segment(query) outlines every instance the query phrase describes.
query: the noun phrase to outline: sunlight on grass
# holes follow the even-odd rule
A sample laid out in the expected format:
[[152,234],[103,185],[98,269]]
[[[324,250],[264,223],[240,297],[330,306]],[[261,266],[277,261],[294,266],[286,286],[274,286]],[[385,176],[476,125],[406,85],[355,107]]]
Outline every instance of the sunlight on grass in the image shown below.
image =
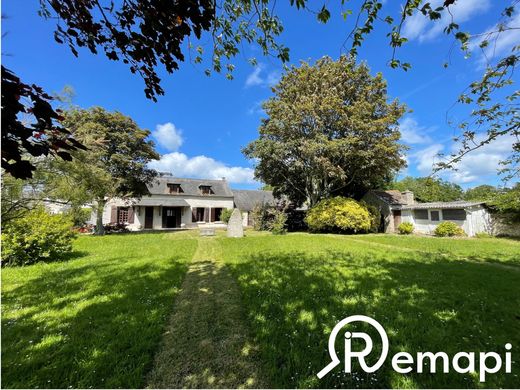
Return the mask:
[[[335,324],[347,315],[360,314],[371,316],[383,324],[391,340],[391,354],[403,349],[413,354],[419,351],[444,351],[450,355],[460,351],[502,351],[506,342],[520,346],[520,273],[499,267],[491,267],[473,262],[511,262],[520,256],[520,247],[514,242],[499,240],[494,244],[472,239],[473,248],[459,243],[447,248],[457,254],[450,257],[436,251],[443,245],[425,243],[427,238],[412,244],[432,252],[414,250],[413,245],[405,245],[403,250],[369,244],[371,240],[399,245],[401,237],[363,236],[348,237],[329,235],[290,234],[284,237],[254,237],[241,240],[221,239],[223,259],[237,279],[243,294],[243,301],[270,380],[275,387],[408,387],[482,387],[477,377],[467,374],[395,374],[387,362],[376,374],[344,374],[339,367],[320,381],[315,374],[329,362],[327,345],[328,335]],[[513,387],[518,384],[519,366],[514,362],[512,375],[501,372],[488,377],[485,387]],[[466,247],[472,255],[471,261],[464,261]],[[504,254],[499,254],[504,241]]]
[[170,241],[171,234],[152,234],[97,237],[80,237],[74,244],[74,257],[67,261],[16,268],[2,269],[2,386],[7,387],[142,387],[144,374],[149,367],[172,303],[196,247],[195,240]]

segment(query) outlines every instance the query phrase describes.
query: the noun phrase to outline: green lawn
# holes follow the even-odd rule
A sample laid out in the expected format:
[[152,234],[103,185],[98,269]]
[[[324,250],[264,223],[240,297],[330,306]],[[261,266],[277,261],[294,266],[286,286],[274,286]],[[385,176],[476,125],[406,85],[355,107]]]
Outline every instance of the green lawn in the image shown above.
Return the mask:
[[[281,236],[248,232],[248,238],[230,239],[222,236],[196,239],[193,233],[140,234],[103,237],[82,237],[76,241],[74,255],[67,261],[2,270],[2,387],[143,387],[169,316],[175,314],[174,300],[192,257],[216,260],[237,284],[237,294],[219,295],[239,302],[246,326],[258,350],[260,382],[272,387],[516,387],[520,384],[520,364],[517,351],[520,346],[520,242],[506,239],[445,239],[378,235],[354,236],[315,235],[298,233]],[[375,374],[344,375],[341,365],[320,381],[315,375],[329,362],[327,347],[328,336],[335,323],[353,313],[374,317],[385,327],[390,339],[390,355],[385,365]],[[503,353],[506,341],[513,344],[513,374],[489,374],[485,384],[480,384],[475,374],[396,374],[389,367],[390,358],[395,352],[446,351],[450,356],[459,351],[493,351]],[[195,328],[204,300],[200,296],[189,305],[189,297],[183,294],[181,320]],[[195,294],[225,294],[224,276],[214,282],[192,278]],[[217,334],[220,328],[211,326],[212,317],[203,323],[209,339],[226,341],[231,333]],[[171,366],[190,368],[183,351],[183,362]],[[192,365],[205,360],[192,355]],[[188,340],[180,340],[178,345],[189,345]],[[203,283],[204,291],[197,290],[198,283]],[[210,271],[203,278],[212,278]]]
[[[446,352],[450,356],[460,351],[494,351],[503,353],[506,341],[520,347],[520,267],[513,265],[505,267],[495,262],[519,263],[520,247],[516,241],[502,240],[468,240],[462,241],[392,236],[339,236],[294,234],[283,237],[252,237],[241,240],[222,239],[223,256],[239,283],[249,320],[262,355],[265,370],[273,387],[519,387],[520,364],[516,357],[512,374],[499,373],[489,376],[485,384],[480,384],[475,375],[447,374],[418,374],[400,375],[393,372],[388,362],[374,375],[345,375],[340,366],[320,381],[316,375],[329,361],[327,346],[328,335],[336,322],[349,315],[362,314],[375,318],[385,327],[390,339],[390,356],[401,350],[414,354],[419,351]],[[463,261],[465,247],[472,261]],[[446,253],[456,252],[457,256],[442,255],[439,251]],[[421,251],[413,251],[406,248],[417,248]],[[383,243],[392,247],[372,243]]]
[[172,300],[178,289],[197,245],[195,240],[171,240],[168,234],[141,234],[103,237],[81,237],[76,241],[74,257],[68,261],[17,268],[2,269],[2,388],[41,388],[94,387],[143,387],[144,376],[149,369],[172,305]]

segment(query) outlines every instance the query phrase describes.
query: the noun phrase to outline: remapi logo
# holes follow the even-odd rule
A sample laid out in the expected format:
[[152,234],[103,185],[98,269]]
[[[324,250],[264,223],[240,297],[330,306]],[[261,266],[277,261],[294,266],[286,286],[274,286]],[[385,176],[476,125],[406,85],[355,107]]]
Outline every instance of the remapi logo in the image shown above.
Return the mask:
[[[344,373],[352,373],[352,363],[356,358],[363,372],[373,373],[380,369],[386,360],[389,350],[389,340],[385,330],[381,324],[372,318],[362,315],[354,315],[343,319],[334,327],[329,337],[328,346],[331,362],[317,374],[318,378],[322,378],[341,363],[335,349],[336,339],[342,330],[344,339]],[[450,359],[445,352],[418,352],[415,358],[408,352],[399,352],[392,356],[391,364],[394,371],[403,374],[409,373],[415,370],[418,373],[428,372],[432,373],[441,372],[450,373]],[[478,356],[479,378],[480,382],[485,382],[487,374],[496,373],[502,369],[503,362],[501,355],[495,352],[480,352]],[[379,335],[381,346],[381,354],[374,364],[368,365],[365,358],[371,354],[374,344],[370,335],[363,332],[349,331],[348,325],[357,322],[367,323],[372,326]],[[451,366],[454,371],[462,374],[476,372],[475,352],[458,352],[451,358]],[[512,345],[508,342],[505,346],[505,373],[511,373],[511,353]],[[442,366],[439,371],[437,365],[438,361]]]

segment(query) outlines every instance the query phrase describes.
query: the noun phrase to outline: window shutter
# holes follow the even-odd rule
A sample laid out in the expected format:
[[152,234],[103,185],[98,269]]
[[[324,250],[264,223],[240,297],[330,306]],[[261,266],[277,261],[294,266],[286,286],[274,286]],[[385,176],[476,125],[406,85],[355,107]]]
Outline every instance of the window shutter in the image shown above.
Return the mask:
[[111,212],[110,223],[116,223],[117,221],[117,207],[113,206],[112,205]]
[[197,208],[192,208],[192,222],[197,222],[196,209]]
[[130,224],[134,223],[134,207],[129,207],[128,212],[128,223]]

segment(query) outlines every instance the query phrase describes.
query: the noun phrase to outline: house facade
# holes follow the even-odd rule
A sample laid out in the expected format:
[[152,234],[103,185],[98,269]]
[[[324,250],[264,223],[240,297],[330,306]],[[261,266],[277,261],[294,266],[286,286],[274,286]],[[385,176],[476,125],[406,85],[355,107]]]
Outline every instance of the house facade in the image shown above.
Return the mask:
[[[104,207],[103,224],[117,223],[126,225],[129,230],[152,230],[195,228],[201,226],[226,227],[221,220],[221,214],[224,209],[238,208],[242,211],[241,206],[245,208],[244,227],[249,225],[249,206],[253,205],[258,200],[268,196],[262,191],[253,191],[231,190],[225,178],[218,180],[177,178],[161,174],[148,188],[150,194],[139,199],[109,199]],[[245,191],[253,201],[243,202]],[[92,224],[96,222],[96,214],[94,210],[91,217]]]
[[479,233],[514,235],[514,230],[504,224],[490,213],[484,202],[472,202],[464,201],[419,203],[414,200],[413,192],[408,191],[402,192],[394,190],[387,191],[369,191],[362,200],[377,207],[381,214],[382,231],[395,234],[400,223],[409,222],[414,225],[414,233],[433,234],[437,226],[444,221],[450,221],[461,227],[468,236],[474,236]]

